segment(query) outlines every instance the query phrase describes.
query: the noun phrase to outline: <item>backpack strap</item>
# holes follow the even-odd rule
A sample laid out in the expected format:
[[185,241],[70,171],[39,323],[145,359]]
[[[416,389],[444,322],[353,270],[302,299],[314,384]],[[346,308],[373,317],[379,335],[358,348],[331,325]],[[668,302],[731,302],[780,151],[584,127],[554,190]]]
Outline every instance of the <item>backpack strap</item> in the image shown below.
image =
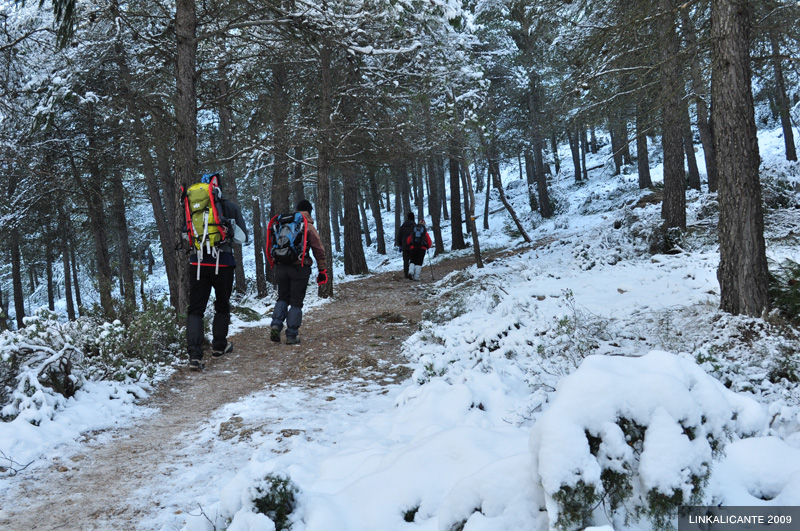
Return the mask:
[[192,221],[191,211],[189,205],[188,195],[185,188],[181,185],[181,196],[183,200],[185,213],[185,218],[187,226],[187,232],[189,236],[190,245],[194,246],[195,239],[197,235],[194,229]]
[[298,213],[301,217],[303,224],[303,250],[300,257],[301,267],[304,265],[304,260],[306,255],[307,249],[307,244],[308,224],[306,220],[304,215],[300,212]]
[[274,261],[272,257],[272,246],[275,244],[271,241],[271,237],[273,232],[273,227],[275,223],[280,217],[279,214],[272,217],[268,223],[266,240],[265,253],[269,264],[271,268],[274,267]]
[[210,183],[208,186],[209,202],[209,209],[213,216],[213,224],[219,227],[219,231],[222,235],[222,241],[225,241],[227,238],[227,227],[220,221],[220,217],[216,201],[214,195],[214,191],[215,185]]

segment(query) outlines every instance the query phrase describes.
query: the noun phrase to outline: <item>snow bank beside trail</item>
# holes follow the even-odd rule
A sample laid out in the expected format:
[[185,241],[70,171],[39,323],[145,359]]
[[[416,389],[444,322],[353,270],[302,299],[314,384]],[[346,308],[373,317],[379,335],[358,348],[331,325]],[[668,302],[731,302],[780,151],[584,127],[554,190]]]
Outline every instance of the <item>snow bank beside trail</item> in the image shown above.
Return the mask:
[[[728,390],[690,359],[665,352],[654,351],[640,357],[589,356],[578,369],[559,383],[552,403],[532,428],[530,442],[534,471],[544,489],[550,526],[580,523],[604,496],[608,495],[599,512],[613,513],[616,495],[627,502],[626,510],[641,506],[648,515],[656,512],[658,499],[669,500],[674,505],[698,504],[706,498],[702,488],[710,474],[713,460],[722,452],[728,438],[752,435],[766,428],[766,412],[755,400]],[[582,507],[573,506],[577,500]]]

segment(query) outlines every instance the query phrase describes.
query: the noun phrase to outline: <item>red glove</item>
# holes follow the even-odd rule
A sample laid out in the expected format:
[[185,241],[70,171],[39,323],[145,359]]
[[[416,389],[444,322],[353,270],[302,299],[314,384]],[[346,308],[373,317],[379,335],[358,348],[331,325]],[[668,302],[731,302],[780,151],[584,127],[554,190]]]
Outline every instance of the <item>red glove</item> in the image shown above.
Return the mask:
[[327,283],[329,279],[328,278],[327,269],[326,269],[319,271],[319,272],[317,276],[317,284],[319,285],[323,285]]

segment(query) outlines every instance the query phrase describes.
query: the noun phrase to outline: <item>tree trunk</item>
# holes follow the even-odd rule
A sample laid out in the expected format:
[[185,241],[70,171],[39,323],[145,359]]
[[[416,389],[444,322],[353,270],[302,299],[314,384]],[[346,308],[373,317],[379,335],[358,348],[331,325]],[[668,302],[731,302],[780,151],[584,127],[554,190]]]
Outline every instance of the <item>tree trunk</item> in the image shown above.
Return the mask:
[[487,159],[487,175],[486,194],[485,199],[483,219],[484,219],[483,226],[484,230],[489,230],[489,214],[490,210],[489,206],[490,200],[490,192],[492,187],[491,182],[492,181],[491,174],[491,160]]
[[89,181],[87,185],[80,184],[82,181],[77,167],[73,167],[73,171],[83,193],[94,243],[98,288],[101,306],[105,319],[111,321],[114,317],[114,307],[112,293],[112,274],[110,264],[110,256],[108,246],[107,224],[103,196],[103,175],[100,168],[98,158],[100,154],[94,124],[95,115],[93,105],[89,104],[87,108],[87,132]]
[[584,127],[580,127],[578,131],[578,135],[580,140],[579,142],[581,149],[581,153],[582,181],[588,181],[588,169],[586,159],[587,153],[589,149],[588,141],[586,139],[586,131]]
[[524,154],[526,179],[528,190],[529,201],[531,212],[539,211],[539,206],[535,192],[536,181],[535,174],[533,157],[529,150],[525,150]]
[[468,168],[465,167],[467,163],[462,158],[460,165],[461,188],[464,192],[464,218],[465,222],[464,224],[466,233],[469,234],[471,230],[470,222],[468,222],[470,215],[469,213],[471,208],[468,190],[471,185],[467,183]]
[[130,310],[134,310],[136,306],[135,285],[131,258],[132,254],[130,244],[129,234],[125,206],[124,189],[120,170],[117,169],[112,172],[113,178],[113,201],[116,225],[119,242],[118,246],[120,270],[121,283],[123,287],[125,305]]
[[449,162],[450,186],[450,210],[451,238],[452,236],[451,247],[452,250],[459,250],[467,247],[463,235],[463,222],[461,218],[460,176],[458,161],[452,153]]
[[275,215],[294,211],[289,201],[291,189],[288,152],[288,131],[287,124],[290,102],[287,90],[287,77],[286,66],[282,63],[278,63],[272,66],[272,87],[271,112],[273,119],[275,146],[272,187],[271,188],[271,204],[270,217]]
[[[195,0],[176,0],[176,89],[175,123],[176,127],[175,174],[175,185],[171,203],[174,209],[172,233],[178,234],[184,221],[180,198],[180,184],[187,186],[197,180],[197,131],[196,66],[197,38],[196,33],[197,21]],[[181,254],[175,262],[182,282],[181,288],[178,293],[176,310],[180,316],[188,309],[188,260]]]
[[329,270],[329,282],[318,287],[318,295],[323,298],[331,298],[334,294],[333,256],[331,240],[331,212],[330,189],[331,143],[330,138],[331,130],[332,96],[331,47],[327,36],[323,35],[319,48],[320,75],[319,104],[318,158],[317,167],[317,209],[316,222],[321,241],[324,248]]
[[526,243],[530,243],[532,241],[527,232],[522,225],[512,206],[508,201],[503,190],[500,175],[499,163],[495,159],[490,159],[489,161],[491,177],[495,187],[499,192],[501,201],[507,210]]
[[[219,127],[222,156],[225,159],[223,177],[220,181],[225,196],[235,203],[239,204],[237,181],[235,171],[233,133],[232,123],[233,119],[233,112],[230,99],[226,65],[224,61],[218,65],[218,76],[219,106],[218,110],[220,123]],[[232,245],[236,265],[235,270],[235,282],[234,287],[236,292],[243,295],[247,292],[246,280],[243,263],[243,252],[240,245]]]
[[[68,239],[70,235],[68,229],[68,225],[65,221],[60,224],[60,232],[59,236],[61,241],[60,249],[62,254],[62,261],[64,276],[64,281],[66,305],[68,319],[73,322],[76,318],[76,315],[72,291],[72,282],[70,266]],[[66,215],[64,207],[59,207],[59,214],[62,220],[66,220]]]
[[708,182],[709,192],[715,192],[717,188],[718,177],[714,147],[713,135],[708,116],[708,106],[706,102],[707,91],[699,55],[696,35],[693,23],[689,16],[689,9],[680,9],[682,27],[688,50],[692,51],[692,57],[690,62],[691,86],[694,93],[693,98],[696,105],[697,125],[704,151],[704,157]]
[[253,216],[253,232],[256,274],[256,283],[257,293],[259,298],[265,298],[268,294],[265,264],[266,264],[265,255],[267,251],[265,245],[266,240],[262,223],[260,202],[258,198],[253,198],[252,208]]
[[[78,315],[83,315],[83,308],[80,290],[79,269],[75,254],[75,243],[71,239],[66,241],[68,241],[70,256],[70,260],[72,268],[73,283],[75,294],[75,300],[77,307]],[[67,223],[66,224],[70,233],[74,233],[71,229],[72,222],[67,218]],[[69,216],[69,209],[68,211],[67,210]]]
[[171,302],[175,308],[183,308],[178,303],[178,297],[183,281],[178,272],[175,249],[176,244],[167,215],[171,210],[164,207],[147,136],[142,121],[138,95],[131,87],[131,74],[124,55],[124,44],[119,41],[115,45],[115,57],[119,69],[122,86],[121,91],[126,104],[141,162],[141,169],[159,237],[169,288]]
[[362,230],[364,237],[366,247],[370,247],[372,244],[372,240],[369,228],[368,217],[367,219],[366,209],[364,205],[364,200],[360,189],[358,189],[357,197],[358,199],[358,203],[362,225]]
[[475,196],[471,178],[469,171],[468,164],[465,159],[464,167],[464,171],[466,175],[467,187],[466,192],[469,197],[469,210],[467,213],[467,221],[472,237],[474,257],[478,268],[483,268],[484,266],[482,259],[478,235],[475,223],[475,213],[474,209],[475,201]]
[[786,155],[786,159],[790,161],[798,161],[797,157],[791,120],[790,109],[790,105],[786,90],[784,74],[780,56],[781,52],[777,36],[774,29],[770,29],[770,40],[772,52],[772,61],[776,85],[775,90],[775,101],[781,122],[785,146]]
[[341,195],[338,190],[338,181],[335,177],[330,179],[331,197],[331,204],[332,208],[331,215],[331,219],[333,230],[333,235],[335,243],[335,248],[337,253],[342,253],[341,238],[340,216],[341,206]]
[[48,301],[48,307],[51,312],[55,310],[55,297],[54,282],[53,267],[54,261],[51,230],[50,223],[47,223],[47,226],[43,227],[43,231],[46,239],[45,248],[46,276]]
[[424,179],[422,169],[422,164],[418,159],[414,163],[414,173],[417,186],[416,195],[416,202],[417,214],[420,219],[424,219]]
[[566,132],[572,155],[574,171],[574,179],[576,183],[581,182],[581,159],[577,125],[570,128],[568,128]]
[[608,126],[611,143],[611,147],[612,157],[615,167],[614,175],[620,175],[623,162],[622,157],[622,141],[620,137],[618,125],[616,122],[616,118],[612,112],[612,116],[608,120]]
[[649,155],[647,143],[646,126],[646,121],[644,113],[644,104],[637,102],[636,109],[636,136],[637,158],[638,180],[640,189],[652,188],[652,183],[649,165]]
[[687,106],[683,104],[683,110],[681,114],[682,122],[684,152],[686,156],[688,171],[687,184],[689,188],[700,191],[701,187],[699,171],[695,155],[689,110]]
[[450,218],[447,205],[447,200],[445,191],[447,187],[444,164],[444,158],[440,155],[435,157],[436,168],[437,186],[440,193],[439,198],[439,203],[441,206],[443,219],[448,222]]
[[[558,152],[558,146],[557,139],[555,133],[552,133],[550,137],[551,143],[551,147],[553,154],[555,170],[555,174],[558,175],[560,172],[560,158]],[[592,135],[594,138],[594,131],[592,128]],[[596,142],[593,137],[591,141]]]
[[682,103],[682,80],[679,73],[678,54],[679,48],[675,25],[672,0],[659,0],[659,7],[662,14],[658,30],[661,58],[660,81],[662,89],[662,134],[664,177],[664,197],[662,207],[662,217],[665,221],[665,228],[678,228],[686,230],[686,201],[685,197],[686,181],[683,158]]
[[385,234],[382,219],[380,203],[380,197],[374,171],[370,169],[368,176],[370,206],[375,220],[376,228],[377,252],[382,255],[386,254]]
[[361,235],[361,229],[359,221],[359,204],[358,183],[356,175],[356,170],[352,163],[345,163],[342,168],[344,205],[344,271],[346,275],[354,275],[365,274],[369,272],[366,262]]
[[295,162],[294,169],[294,173],[292,181],[292,193],[295,205],[299,203],[305,196],[303,177],[303,147],[299,145],[296,145],[294,151],[294,156]]
[[22,280],[22,264],[20,246],[20,238],[18,228],[11,228],[10,233],[11,261],[13,293],[17,329],[20,330],[24,328],[24,319],[26,315],[25,311],[23,285]]
[[717,274],[721,291],[721,309],[732,314],[744,314],[757,317],[769,310],[769,278],[763,233],[764,225],[759,169],[759,152],[752,94],[749,49],[749,27],[748,4],[747,0],[712,0],[712,32],[713,54],[712,85],[712,117],[719,178],[719,222],[720,262]]
[[434,244],[435,248],[434,257],[439,255],[445,252],[442,236],[441,227],[441,213],[440,204],[441,200],[440,190],[436,176],[435,154],[430,153],[427,159],[428,174],[430,183],[429,210],[432,222],[432,227],[434,234]]

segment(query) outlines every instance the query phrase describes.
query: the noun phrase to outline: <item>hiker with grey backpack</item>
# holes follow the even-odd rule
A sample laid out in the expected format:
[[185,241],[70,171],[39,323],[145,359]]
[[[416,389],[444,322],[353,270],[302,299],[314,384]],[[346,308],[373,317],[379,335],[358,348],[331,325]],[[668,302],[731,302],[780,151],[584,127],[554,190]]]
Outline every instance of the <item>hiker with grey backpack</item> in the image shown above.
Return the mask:
[[432,248],[432,241],[426,229],[424,218],[420,220],[414,227],[407,239],[407,244],[410,251],[410,261],[409,272],[410,278],[416,281],[420,280],[423,262],[428,249]]
[[203,362],[204,316],[212,288],[215,294],[214,315],[212,323],[212,357],[218,358],[232,351],[233,345],[227,339],[230,320],[230,300],[236,263],[232,245],[246,243],[249,237],[244,220],[238,205],[223,198],[219,185],[220,174],[204,174],[200,182],[181,190],[187,230],[184,235],[190,243],[190,287],[187,314],[187,339],[189,359],[188,365],[191,370],[202,370],[205,366]]
[[270,220],[267,231],[266,256],[274,272],[274,279],[278,289],[278,298],[274,308],[270,331],[270,339],[274,342],[280,342],[282,330],[286,324],[285,336],[287,345],[296,345],[300,343],[298,335],[302,320],[302,309],[311,273],[311,267],[314,262],[310,255],[313,254],[318,271],[316,281],[319,286],[329,282],[324,248],[311,218],[312,206],[308,200],[304,199],[297,204],[295,213],[276,215]]

